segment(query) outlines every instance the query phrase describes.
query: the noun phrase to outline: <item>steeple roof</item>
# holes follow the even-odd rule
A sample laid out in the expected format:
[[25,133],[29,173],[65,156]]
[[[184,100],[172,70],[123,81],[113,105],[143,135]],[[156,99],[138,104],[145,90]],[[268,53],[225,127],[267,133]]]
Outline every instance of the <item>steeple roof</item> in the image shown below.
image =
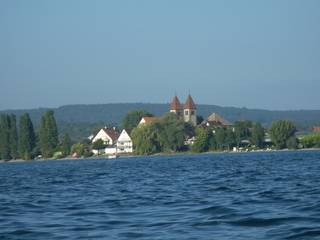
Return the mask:
[[189,94],[185,103],[184,108],[185,109],[196,109],[196,106],[190,94]]
[[172,110],[179,110],[181,109],[181,105],[179,100],[177,96],[174,96],[174,97],[171,103],[170,108]]

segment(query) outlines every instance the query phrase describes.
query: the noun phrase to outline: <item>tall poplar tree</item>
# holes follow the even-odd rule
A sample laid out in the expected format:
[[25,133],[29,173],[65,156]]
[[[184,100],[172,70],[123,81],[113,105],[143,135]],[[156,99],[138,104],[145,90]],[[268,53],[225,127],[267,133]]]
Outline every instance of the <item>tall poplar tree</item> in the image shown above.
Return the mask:
[[262,148],[264,144],[264,138],[265,134],[264,129],[260,123],[255,123],[253,126],[251,137],[250,141],[252,141],[250,142],[259,148]]
[[21,115],[19,123],[19,147],[20,157],[27,160],[27,159],[31,159],[33,154],[32,153],[35,146],[36,139],[35,136],[33,125],[29,116],[26,112],[25,114]]
[[10,154],[12,159],[17,159],[18,155],[18,137],[16,121],[16,117],[14,114],[10,114],[9,116],[10,122],[9,138],[10,146]]
[[54,116],[54,111],[50,110],[43,114],[41,121],[39,134],[39,138],[40,150],[44,158],[45,157],[52,157],[53,154],[58,144],[58,131],[56,123]]
[[61,142],[61,147],[63,155],[66,156],[70,154],[71,148],[71,140],[68,134],[67,133],[65,134],[64,135]]
[[10,120],[9,116],[5,114],[1,114],[0,117],[0,147],[1,159],[5,159],[6,160],[11,159],[10,152]]

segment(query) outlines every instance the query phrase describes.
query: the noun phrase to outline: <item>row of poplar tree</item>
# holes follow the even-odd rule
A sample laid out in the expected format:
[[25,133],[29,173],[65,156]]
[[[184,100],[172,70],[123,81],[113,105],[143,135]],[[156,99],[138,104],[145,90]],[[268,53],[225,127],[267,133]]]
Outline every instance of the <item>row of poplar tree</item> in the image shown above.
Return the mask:
[[15,114],[0,114],[0,158],[5,160],[16,159],[32,159],[37,156],[40,155],[45,158],[51,157],[59,143],[57,126],[53,111],[49,110],[43,114],[38,130],[35,132],[34,126],[30,118],[29,114],[25,113],[20,116],[18,124]]

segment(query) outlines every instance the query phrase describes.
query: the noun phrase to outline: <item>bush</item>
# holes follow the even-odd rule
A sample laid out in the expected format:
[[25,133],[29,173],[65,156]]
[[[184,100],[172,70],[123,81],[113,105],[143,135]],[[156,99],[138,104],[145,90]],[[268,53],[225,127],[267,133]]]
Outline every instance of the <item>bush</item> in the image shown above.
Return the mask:
[[320,134],[309,134],[311,135],[307,135],[301,138],[301,143],[304,149],[305,148],[320,147]]
[[297,149],[298,145],[298,142],[296,137],[291,137],[287,140],[286,144],[289,149]]

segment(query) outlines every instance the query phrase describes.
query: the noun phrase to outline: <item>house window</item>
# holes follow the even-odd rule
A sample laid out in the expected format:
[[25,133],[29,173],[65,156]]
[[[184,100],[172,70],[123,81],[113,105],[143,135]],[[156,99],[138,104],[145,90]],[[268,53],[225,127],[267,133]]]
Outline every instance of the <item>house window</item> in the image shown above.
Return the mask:
[[191,112],[191,115],[194,115],[195,113],[193,109]]
[[189,114],[188,110],[185,110],[185,115],[188,115]]

